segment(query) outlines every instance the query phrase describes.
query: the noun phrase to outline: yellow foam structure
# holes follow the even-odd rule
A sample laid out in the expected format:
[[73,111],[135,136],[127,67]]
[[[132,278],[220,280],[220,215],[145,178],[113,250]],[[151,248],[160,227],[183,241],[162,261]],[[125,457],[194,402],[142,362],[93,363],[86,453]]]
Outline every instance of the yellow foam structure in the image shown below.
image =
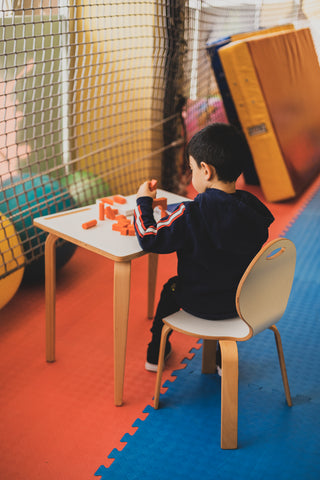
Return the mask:
[[268,34],[272,33],[276,33],[285,31],[294,30],[295,28],[293,24],[282,24],[284,25],[279,25],[263,29],[264,30],[258,30],[250,32],[239,33],[237,34],[231,35],[231,41],[233,42],[247,38],[249,38]]
[[229,44],[218,51],[231,94],[244,132],[251,150],[256,169],[265,198],[270,202],[285,200],[296,196],[312,179],[319,170],[320,114],[313,106],[319,104],[320,70],[310,31],[306,29],[292,30],[247,38]]
[[19,287],[24,273],[24,266],[25,261],[22,247],[18,236],[13,225],[6,216],[0,214],[0,309],[4,307],[12,298],[15,294]]
[[[88,171],[104,180],[113,192],[120,192],[125,195],[135,192],[139,184],[147,178],[160,178],[161,172],[163,126],[163,101],[164,91],[161,87],[156,90],[157,79],[164,75],[164,65],[155,66],[154,58],[155,50],[164,47],[155,43],[166,36],[156,32],[166,27],[158,25],[157,5],[155,1],[140,4],[132,0],[98,1],[77,1],[76,18],[74,25],[76,43],[75,50],[74,87],[76,94],[74,100],[75,123],[74,140],[74,154],[77,161],[77,169]],[[118,31],[125,31],[125,37],[121,38]],[[118,29],[115,22],[119,22]]]

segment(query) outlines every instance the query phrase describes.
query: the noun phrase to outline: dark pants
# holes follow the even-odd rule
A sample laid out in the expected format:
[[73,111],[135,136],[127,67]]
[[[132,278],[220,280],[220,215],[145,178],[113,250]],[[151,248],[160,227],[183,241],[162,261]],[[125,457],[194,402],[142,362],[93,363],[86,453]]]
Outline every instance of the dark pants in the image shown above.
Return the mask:
[[168,281],[163,287],[151,330],[152,334],[152,341],[159,345],[161,336],[161,332],[163,325],[162,319],[180,310],[180,306],[177,302],[176,295],[176,281],[178,277],[176,276],[169,279]]
[[[159,348],[162,328],[164,324],[162,319],[180,310],[180,306],[177,301],[176,294],[176,282],[178,277],[176,276],[171,278],[170,278],[166,284],[164,284],[159,301],[151,330],[152,334],[152,339],[149,345],[152,344],[152,347]],[[217,364],[221,366],[221,356],[219,342],[217,342]],[[170,332],[167,338],[168,340],[172,332]]]

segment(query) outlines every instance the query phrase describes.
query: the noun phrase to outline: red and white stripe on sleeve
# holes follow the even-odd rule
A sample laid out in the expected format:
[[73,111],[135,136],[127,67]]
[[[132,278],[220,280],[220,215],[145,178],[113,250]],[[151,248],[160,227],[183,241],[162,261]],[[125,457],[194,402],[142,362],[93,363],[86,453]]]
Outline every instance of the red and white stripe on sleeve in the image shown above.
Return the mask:
[[136,230],[141,238],[147,235],[154,235],[156,236],[159,231],[164,228],[169,228],[173,226],[174,222],[184,214],[185,209],[185,205],[182,203],[172,214],[162,220],[160,220],[157,224],[146,227],[143,221],[141,209],[139,205],[135,208],[134,216],[135,214]]

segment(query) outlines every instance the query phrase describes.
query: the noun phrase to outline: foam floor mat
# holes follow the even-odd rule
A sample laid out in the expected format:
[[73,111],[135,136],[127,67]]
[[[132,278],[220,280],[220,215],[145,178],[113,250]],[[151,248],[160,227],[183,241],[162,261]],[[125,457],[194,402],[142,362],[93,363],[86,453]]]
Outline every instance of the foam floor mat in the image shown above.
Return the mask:
[[121,442],[127,442],[122,451],[114,450],[108,456],[114,460],[108,469],[102,464],[94,474],[103,480],[168,479],[183,480],[244,478],[251,480],[295,479],[316,480],[320,479],[320,384],[319,379],[320,351],[319,347],[320,333],[320,191],[318,191],[295,221],[283,234],[295,243],[297,250],[297,262],[294,283],[286,312],[278,325],[282,340],[293,404],[292,409],[286,405],[275,343],[272,332],[268,330],[247,342],[239,343],[239,401],[238,450],[220,450],[220,377],[216,375],[201,375],[201,342],[192,351],[193,359],[184,361],[185,368],[173,372],[171,380],[165,383],[166,391],[160,396],[160,409],[156,411],[149,404],[144,411],[147,415],[143,421],[138,419],[133,425],[139,429],[132,436],[126,433]]

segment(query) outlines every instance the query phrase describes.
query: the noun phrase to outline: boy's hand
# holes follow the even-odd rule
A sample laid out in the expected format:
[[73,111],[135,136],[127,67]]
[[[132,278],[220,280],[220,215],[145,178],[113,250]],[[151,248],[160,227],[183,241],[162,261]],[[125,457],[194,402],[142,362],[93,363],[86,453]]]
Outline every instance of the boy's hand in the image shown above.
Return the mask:
[[142,184],[140,186],[137,193],[137,198],[139,198],[145,196],[149,197],[154,199],[156,196],[156,186],[157,182],[153,180],[146,181]]

